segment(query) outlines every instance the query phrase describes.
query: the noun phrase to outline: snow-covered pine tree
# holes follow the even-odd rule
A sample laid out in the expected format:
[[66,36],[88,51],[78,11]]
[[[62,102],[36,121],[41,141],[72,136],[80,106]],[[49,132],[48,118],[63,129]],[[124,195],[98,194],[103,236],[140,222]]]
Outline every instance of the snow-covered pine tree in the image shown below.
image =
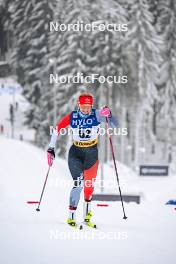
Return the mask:
[[[145,117],[145,113],[148,112],[152,114],[151,107],[154,101],[159,99],[157,91],[156,82],[157,77],[158,73],[159,63],[161,61],[160,50],[161,41],[157,35],[156,31],[153,25],[153,18],[152,14],[149,9],[149,5],[147,0],[137,0],[132,4],[131,9],[132,11],[130,19],[129,28],[127,35],[128,41],[128,48],[134,53],[135,51],[136,63],[137,64],[132,66],[136,68],[136,84],[137,92],[136,103],[133,110],[134,115],[133,120],[135,144],[135,163],[137,167],[139,160],[140,137],[141,138],[140,132],[140,128],[139,124],[142,124]],[[148,125],[149,131],[151,131],[149,126]]]
[[45,96],[45,91],[49,91],[49,82],[48,77],[49,73],[46,66],[48,64],[49,42],[49,23],[52,19],[54,10],[53,7],[54,2],[46,0],[44,1],[34,1],[33,4],[32,15],[28,18],[28,22],[30,26],[29,31],[30,29],[29,49],[26,55],[25,59],[27,76],[26,81],[27,85],[25,87],[24,91],[26,96],[31,104],[31,110],[27,112],[29,116],[33,118],[26,120],[29,122],[30,126],[36,128],[36,137],[37,143],[41,146],[46,146],[46,139],[49,138],[49,129],[50,119],[47,118],[50,105],[48,101],[44,100]]
[[9,21],[9,15],[10,17],[9,10],[9,6],[11,1],[9,0],[3,0],[5,1],[0,1],[0,60],[8,60],[7,55],[6,55],[9,51],[11,47],[12,37],[12,32],[9,30],[11,29]]
[[[27,114],[26,119],[27,117],[26,123],[31,127],[36,129],[36,133],[38,134],[38,129],[42,126],[41,122],[42,122],[40,111],[41,111],[41,105],[43,102],[41,99],[46,86],[48,87],[48,75],[46,72],[47,59],[47,55],[49,51],[49,41],[48,37],[49,27],[49,22],[52,18],[53,12],[53,2],[48,0],[40,1],[35,1],[29,0],[31,1],[22,1],[24,2],[14,1],[10,7],[11,15],[11,20],[13,27],[15,39],[14,52],[12,58],[13,64],[20,81],[24,88],[23,93],[30,103],[30,108]],[[47,109],[46,107],[43,113],[47,114]],[[43,119],[47,120],[44,116]]]
[[26,0],[22,1],[14,0],[15,1],[10,1],[9,7],[8,5],[10,15],[8,23],[12,26],[11,27],[13,34],[14,43],[13,44],[13,51],[11,57],[11,63],[15,73],[17,74],[18,80],[23,86],[25,83],[25,70],[24,59],[28,49],[28,37],[27,30],[28,26],[26,13],[25,10],[29,10],[28,9],[31,4],[30,1],[26,1]]
[[162,88],[160,92],[162,97],[162,106],[158,122],[160,122],[160,127],[161,125],[164,132],[165,130],[165,152],[164,150],[165,157],[164,157],[167,161],[171,149],[173,149],[176,128],[176,26],[175,28],[176,22],[176,2],[172,0],[166,1],[161,0],[158,8],[159,12],[159,16],[157,26],[158,31],[164,40],[164,48],[162,54],[163,59],[161,64],[160,77],[158,82],[161,87]]

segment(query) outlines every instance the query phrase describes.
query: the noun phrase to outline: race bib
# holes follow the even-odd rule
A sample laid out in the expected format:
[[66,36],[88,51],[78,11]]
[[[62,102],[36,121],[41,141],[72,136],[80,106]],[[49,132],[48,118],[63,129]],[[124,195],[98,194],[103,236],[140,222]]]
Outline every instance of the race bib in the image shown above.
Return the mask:
[[95,109],[92,109],[92,111],[90,115],[84,118],[80,116],[78,111],[73,111],[71,115],[71,126],[73,134],[73,140],[81,142],[83,142],[97,139],[98,137],[99,128],[100,124],[97,119],[96,116]]

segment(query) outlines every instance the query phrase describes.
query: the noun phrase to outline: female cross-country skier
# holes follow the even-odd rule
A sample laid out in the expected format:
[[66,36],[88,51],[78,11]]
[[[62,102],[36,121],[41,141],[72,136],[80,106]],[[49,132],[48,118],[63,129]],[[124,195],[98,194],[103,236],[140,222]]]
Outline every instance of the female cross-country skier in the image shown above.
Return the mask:
[[56,126],[55,131],[52,135],[48,150],[47,149],[48,165],[51,166],[54,158],[55,158],[55,153],[54,149],[57,141],[57,136],[61,129],[65,128],[70,125],[72,129],[73,143],[69,151],[68,160],[68,166],[74,182],[70,193],[69,208],[69,216],[67,220],[68,224],[74,227],[78,227],[75,214],[80,198],[81,191],[84,187],[84,205],[83,210],[84,224],[85,224],[91,227],[96,227],[96,225],[91,222],[92,213],[91,210],[91,201],[94,188],[94,183],[97,175],[98,163],[98,148],[97,148],[99,128],[101,122],[106,122],[106,117],[108,117],[110,126],[113,128],[118,126],[118,122],[116,118],[113,117],[110,110],[107,106],[100,110],[94,109],[93,106],[93,97],[90,93],[86,93],[80,95],[78,99],[78,110],[73,111],[65,116],[60,120]]

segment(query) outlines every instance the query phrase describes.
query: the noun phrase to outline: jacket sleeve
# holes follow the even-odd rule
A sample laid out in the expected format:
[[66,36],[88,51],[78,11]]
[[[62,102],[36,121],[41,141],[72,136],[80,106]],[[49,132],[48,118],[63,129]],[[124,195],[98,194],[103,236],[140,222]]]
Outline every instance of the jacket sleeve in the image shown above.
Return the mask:
[[49,144],[49,148],[55,148],[56,143],[58,135],[59,135],[61,129],[64,128],[65,128],[70,125],[70,122],[71,114],[67,114],[69,115],[64,116],[58,123],[53,131],[53,133],[51,137],[50,143]]
[[[112,114],[110,118],[108,118],[110,125],[112,128],[119,127],[119,123],[117,117],[114,117]],[[100,115],[100,110],[97,109],[96,111],[96,115],[98,122],[101,122],[99,123],[104,122],[106,123],[106,118],[105,117]]]

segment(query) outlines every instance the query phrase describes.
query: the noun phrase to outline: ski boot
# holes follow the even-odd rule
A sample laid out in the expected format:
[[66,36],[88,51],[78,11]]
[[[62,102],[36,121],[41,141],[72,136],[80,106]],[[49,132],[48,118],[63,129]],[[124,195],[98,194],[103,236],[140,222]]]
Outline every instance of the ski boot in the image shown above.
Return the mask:
[[91,202],[85,202],[84,205],[84,221],[83,223],[88,226],[94,228],[96,228],[96,224],[91,222],[92,213],[91,208]]
[[70,218],[67,218],[67,223],[71,226],[75,228],[79,227],[78,226],[76,222],[74,222],[76,221]]
[[67,223],[71,226],[75,228],[79,227],[78,226],[75,220],[76,216],[75,215],[75,210],[71,210],[70,209],[69,216],[67,219]]
[[76,220],[75,214],[75,210],[70,210],[69,215],[68,219],[67,217],[67,222],[71,227],[81,229],[79,230],[83,229],[83,226],[79,224],[77,224],[75,218]]

